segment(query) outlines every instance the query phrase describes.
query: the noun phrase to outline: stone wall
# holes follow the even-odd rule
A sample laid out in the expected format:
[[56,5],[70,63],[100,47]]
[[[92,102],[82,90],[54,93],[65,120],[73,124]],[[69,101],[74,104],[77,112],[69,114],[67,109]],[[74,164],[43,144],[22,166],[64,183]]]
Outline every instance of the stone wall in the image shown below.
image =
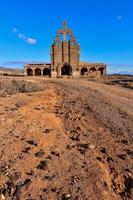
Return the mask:
[[51,64],[26,64],[24,67],[25,75],[30,76],[45,76],[50,77],[51,75]]

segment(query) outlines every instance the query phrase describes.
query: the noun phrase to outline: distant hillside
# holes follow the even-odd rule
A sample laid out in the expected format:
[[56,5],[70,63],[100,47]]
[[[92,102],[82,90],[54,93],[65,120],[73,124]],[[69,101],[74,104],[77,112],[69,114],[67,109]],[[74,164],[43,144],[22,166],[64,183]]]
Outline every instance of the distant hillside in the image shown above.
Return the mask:
[[0,75],[23,75],[23,69],[20,69],[8,68],[0,66]]

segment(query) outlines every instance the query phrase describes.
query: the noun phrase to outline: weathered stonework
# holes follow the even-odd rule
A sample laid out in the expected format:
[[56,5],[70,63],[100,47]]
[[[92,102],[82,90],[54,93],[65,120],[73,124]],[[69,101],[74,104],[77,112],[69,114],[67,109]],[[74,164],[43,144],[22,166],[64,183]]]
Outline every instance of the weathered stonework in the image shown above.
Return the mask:
[[53,43],[50,48],[50,52],[51,62],[50,64],[26,64],[24,67],[25,71],[25,75],[32,76],[43,76],[57,78],[67,76],[73,78],[88,77],[92,77],[106,75],[106,65],[102,63],[90,63],[80,62],[80,48],[76,41],[76,39],[73,35],[71,29],[67,29],[65,20],[63,23],[63,29],[59,30],[58,31]]

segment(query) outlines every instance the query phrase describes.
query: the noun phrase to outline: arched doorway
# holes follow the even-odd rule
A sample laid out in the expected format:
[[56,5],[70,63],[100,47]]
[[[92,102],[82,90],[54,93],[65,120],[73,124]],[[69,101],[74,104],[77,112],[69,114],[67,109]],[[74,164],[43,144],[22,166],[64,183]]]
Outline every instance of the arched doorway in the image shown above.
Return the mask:
[[98,71],[100,75],[104,75],[104,68],[99,68]]
[[50,69],[46,68],[43,70],[43,75],[46,76],[50,76]]
[[92,67],[91,69],[90,67],[90,74],[96,74],[96,68]]
[[72,66],[71,68],[70,64],[66,63],[66,65],[65,63],[61,69],[61,75],[64,76],[71,76],[72,74]]
[[33,76],[33,70],[29,68],[27,70],[27,76]]
[[82,68],[81,71],[81,75],[88,75],[88,69],[86,68]]
[[35,76],[41,76],[41,69],[37,68],[35,70]]

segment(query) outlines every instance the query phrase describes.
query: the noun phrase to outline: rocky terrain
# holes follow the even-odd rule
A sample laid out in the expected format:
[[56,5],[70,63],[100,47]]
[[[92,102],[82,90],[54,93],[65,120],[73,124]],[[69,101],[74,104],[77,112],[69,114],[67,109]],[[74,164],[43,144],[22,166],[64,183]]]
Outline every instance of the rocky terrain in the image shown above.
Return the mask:
[[0,82],[0,199],[3,200],[133,200],[133,90],[116,85],[105,84],[104,82],[100,82],[84,80],[70,80],[34,78],[23,78],[1,77]]

